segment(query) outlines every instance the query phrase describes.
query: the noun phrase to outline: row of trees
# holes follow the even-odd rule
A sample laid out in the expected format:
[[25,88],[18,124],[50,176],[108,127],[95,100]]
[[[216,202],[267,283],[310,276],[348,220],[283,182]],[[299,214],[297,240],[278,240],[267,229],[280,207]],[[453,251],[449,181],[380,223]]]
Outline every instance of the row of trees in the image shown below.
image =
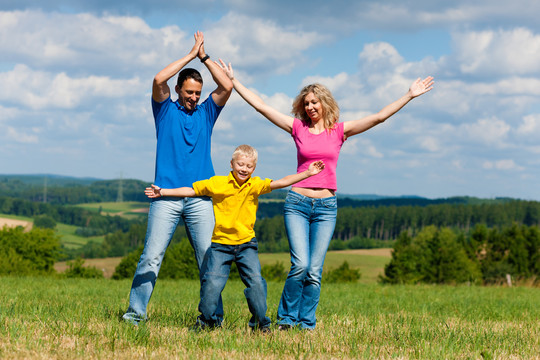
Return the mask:
[[516,279],[537,279],[540,275],[540,232],[537,226],[514,225],[507,227],[489,229],[484,225],[478,225],[469,233],[459,232],[446,227],[440,228],[430,226],[425,228],[413,237],[405,232],[401,234],[396,242],[390,263],[385,268],[385,272],[381,280],[386,283],[462,283],[466,282],[475,283],[499,283],[505,281],[507,274]]
[[[540,202],[513,200],[507,201],[473,204],[442,204],[423,206],[395,206],[343,207],[339,208],[334,236],[333,249],[379,247],[388,246],[405,231],[411,236],[415,236],[427,226],[446,227],[459,230],[467,233],[478,224],[483,224],[489,227],[508,227],[515,223],[530,226],[540,226]],[[282,215],[276,215],[271,217],[259,218],[255,226],[255,230],[258,238],[262,244],[262,250],[267,252],[280,251],[287,248],[286,232]]]
[[117,200],[120,192],[124,201],[146,201],[147,199],[143,192],[148,183],[139,180],[125,179],[96,181],[89,184],[85,181],[76,182],[74,179],[72,183],[62,183],[62,185],[45,185],[45,177],[40,177],[41,183],[36,183],[36,180],[29,183],[13,177],[0,176],[0,194],[9,194],[13,197],[36,202],[45,202],[53,204],[75,204],[99,202],[109,202]]

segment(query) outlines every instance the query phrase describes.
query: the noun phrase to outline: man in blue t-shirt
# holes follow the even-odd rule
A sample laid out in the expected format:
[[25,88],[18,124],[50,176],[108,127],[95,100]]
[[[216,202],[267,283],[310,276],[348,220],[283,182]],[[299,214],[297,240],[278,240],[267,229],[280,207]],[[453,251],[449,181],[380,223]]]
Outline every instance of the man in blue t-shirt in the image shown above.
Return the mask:
[[[215,175],[211,159],[211,136],[213,127],[233,88],[232,82],[219,66],[210,60],[204,49],[204,35],[198,31],[195,35],[195,45],[186,56],[168,65],[154,77],[152,92],[152,108],[155,121],[157,141],[155,177],[154,183],[161,188],[191,187],[194,182],[207,179]],[[211,238],[214,226],[214,217],[211,199],[207,197],[185,198],[164,197],[152,200],[149,211],[147,231],[143,253],[140,258],[131,288],[129,307],[123,318],[127,321],[136,324],[147,319],[146,311],[165,252],[181,217],[184,222],[189,239],[194,249],[197,262],[200,271],[206,251],[211,246]],[[183,67],[197,57],[207,67],[218,86],[203,103],[198,105],[203,83],[201,75],[197,70]],[[178,95],[178,101],[172,101],[170,97],[170,88],[166,82],[178,73],[178,79],[175,90]]]

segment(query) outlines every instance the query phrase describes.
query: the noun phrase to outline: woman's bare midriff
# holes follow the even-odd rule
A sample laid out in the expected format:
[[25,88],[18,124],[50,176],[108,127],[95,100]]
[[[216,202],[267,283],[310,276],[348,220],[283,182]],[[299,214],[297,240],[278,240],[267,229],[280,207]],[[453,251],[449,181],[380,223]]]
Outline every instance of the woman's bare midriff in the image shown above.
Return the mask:
[[310,188],[292,187],[291,190],[305,196],[312,198],[323,198],[335,196],[335,191],[328,189],[314,188]]

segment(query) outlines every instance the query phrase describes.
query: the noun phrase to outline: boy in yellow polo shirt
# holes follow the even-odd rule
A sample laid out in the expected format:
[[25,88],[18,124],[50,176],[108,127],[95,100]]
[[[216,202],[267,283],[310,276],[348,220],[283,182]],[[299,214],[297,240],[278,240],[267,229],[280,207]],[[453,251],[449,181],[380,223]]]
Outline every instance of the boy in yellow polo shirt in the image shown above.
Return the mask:
[[271,321],[266,315],[267,306],[266,301],[267,292],[265,279],[261,276],[261,267],[258,257],[258,247],[254,231],[259,196],[277,189],[287,187],[322,171],[325,167],[322,161],[314,162],[303,172],[287,176],[279,180],[274,181],[251,176],[255,169],[258,156],[257,151],[249,145],[240,145],[233,153],[231,163],[231,173],[227,176],[215,176],[207,180],[195,182],[192,188],[186,187],[171,189],[162,189],[154,185],[145,189],[145,194],[151,198],[163,196],[191,197],[198,196],[212,196],[215,219],[215,225],[212,238],[212,244],[205,257],[202,269],[201,296],[199,307],[200,314],[197,319],[196,327],[201,329],[221,326],[222,318],[216,315],[219,299],[228,278],[232,261],[236,263],[241,278],[246,287],[244,291],[252,317],[248,325],[253,329],[259,328],[263,332],[268,331]]

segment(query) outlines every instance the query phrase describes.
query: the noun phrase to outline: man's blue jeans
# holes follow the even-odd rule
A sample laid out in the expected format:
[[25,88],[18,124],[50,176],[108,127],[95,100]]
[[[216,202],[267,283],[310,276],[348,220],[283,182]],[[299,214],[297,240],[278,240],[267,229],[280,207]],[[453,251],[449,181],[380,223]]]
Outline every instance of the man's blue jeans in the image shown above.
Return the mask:
[[316,324],[315,312],[319,302],[323,266],[326,253],[335,228],[337,213],[337,200],[335,196],[321,199],[307,197],[289,190],[284,207],[284,219],[290,248],[291,262],[291,268],[285,283],[278,309],[277,319],[278,324],[294,326],[298,325],[304,329],[313,329]]
[[[147,306],[151,297],[166,250],[171,240],[180,218],[184,221],[189,240],[194,250],[200,274],[200,270],[206,253],[210,246],[212,234],[215,222],[211,198],[205,197],[185,198],[166,197],[154,199],[151,203],[148,216],[148,224],[144,248],[135,273],[130,293],[129,307],[123,318],[128,321],[137,322],[147,320]],[[218,316],[223,316],[223,311],[221,305],[217,311]]]
[[248,325],[253,328],[258,327],[262,328],[270,325],[271,321],[266,315],[267,307],[266,299],[267,293],[267,285],[261,274],[261,267],[258,256],[258,241],[254,238],[249,242],[238,245],[226,245],[213,242],[207,254],[203,268],[203,275],[201,287],[201,299],[199,305],[200,315],[196,321],[202,326],[214,327],[221,325],[222,319],[218,312],[221,294],[228,279],[232,262],[236,263],[241,279],[246,286],[244,293],[252,316]]

